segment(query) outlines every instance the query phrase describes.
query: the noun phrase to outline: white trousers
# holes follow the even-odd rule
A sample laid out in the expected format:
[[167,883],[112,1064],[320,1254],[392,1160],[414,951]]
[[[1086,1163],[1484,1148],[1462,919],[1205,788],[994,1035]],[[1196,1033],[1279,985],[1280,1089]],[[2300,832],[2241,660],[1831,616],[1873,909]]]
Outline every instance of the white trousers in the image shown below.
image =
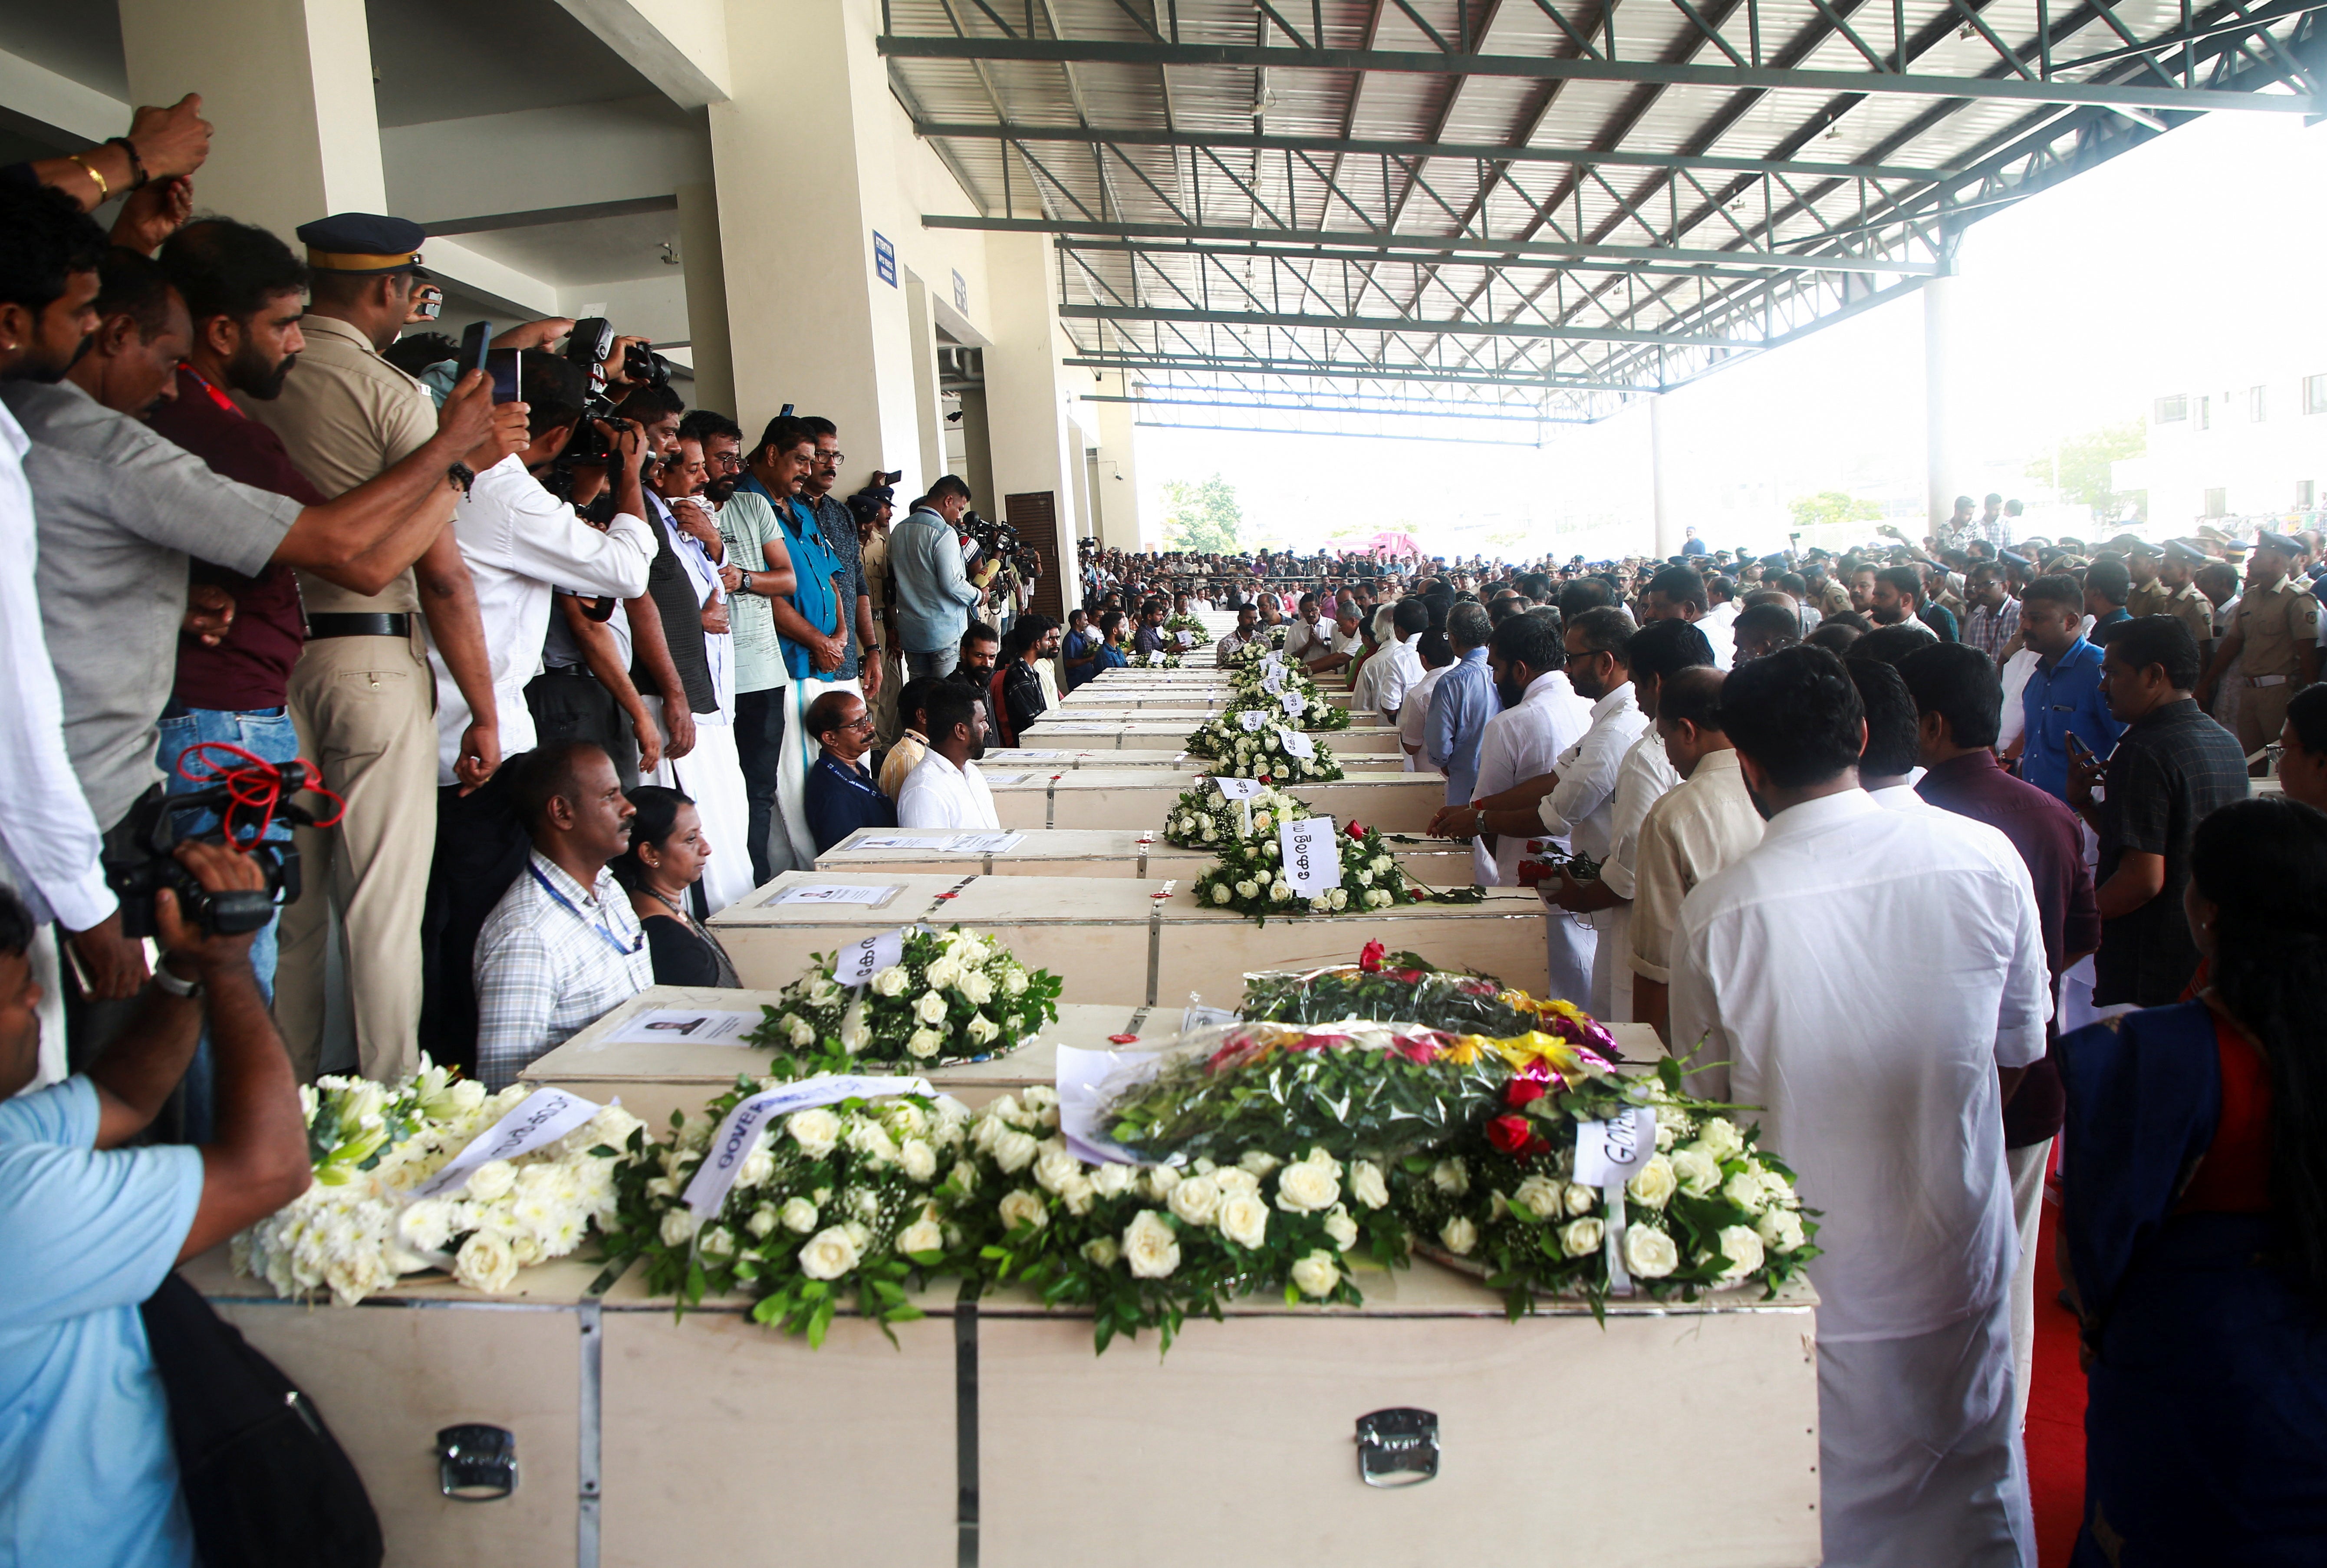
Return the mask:
[[2011,1333],[2014,1381],[2013,1429],[2016,1433],[2024,1430],[2032,1379],[2037,1267],[2046,1171],[2054,1140],[2049,1138],[2036,1144],[2005,1150],[2022,1254],[2011,1286]]
[[1548,975],[1545,997],[1568,1000],[1589,1012],[1598,935],[1588,920],[1547,904],[1547,951]]
[[1948,1328],[1909,1338],[1818,1345],[1824,1563],[1829,1568],[2036,1568],[2021,1436],[2014,1423],[2009,1298],[2005,1292],[1991,1307]]
[[[701,882],[707,910],[712,914],[749,896],[754,889],[748,842],[749,804],[734,731],[724,714],[696,714],[695,744],[686,756],[674,761],[667,756],[653,772],[642,775],[642,781],[678,789],[695,801],[710,853]],[[659,698],[647,697],[659,725],[661,722]]]

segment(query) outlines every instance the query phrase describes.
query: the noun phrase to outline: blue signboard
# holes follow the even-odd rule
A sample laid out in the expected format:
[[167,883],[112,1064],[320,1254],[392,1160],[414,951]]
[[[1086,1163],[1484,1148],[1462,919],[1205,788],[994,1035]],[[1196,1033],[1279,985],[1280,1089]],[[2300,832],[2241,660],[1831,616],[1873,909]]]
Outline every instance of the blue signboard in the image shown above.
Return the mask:
[[877,275],[884,283],[892,287],[897,286],[898,275],[894,248],[891,241],[877,231],[873,231],[874,266]]

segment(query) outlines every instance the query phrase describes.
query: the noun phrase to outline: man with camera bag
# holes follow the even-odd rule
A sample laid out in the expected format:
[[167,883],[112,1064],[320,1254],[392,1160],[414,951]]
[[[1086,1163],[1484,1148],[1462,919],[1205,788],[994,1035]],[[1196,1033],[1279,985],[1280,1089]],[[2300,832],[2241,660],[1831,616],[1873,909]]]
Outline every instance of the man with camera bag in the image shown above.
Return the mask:
[[[251,935],[210,931],[173,890],[157,894],[154,910],[164,957],[129,1023],[81,1074],[28,1095],[39,1057],[38,987],[25,960],[33,924],[21,900],[0,888],[0,1250],[11,1262],[0,1286],[0,1402],[11,1414],[0,1433],[0,1535],[23,1563],[101,1563],[123,1568],[190,1568],[194,1550],[164,1399],[138,1310],[178,1263],[208,1250],[295,1199],[311,1181],[305,1130],[297,1082],[248,961]],[[182,1075],[206,1023],[216,1056],[217,1137],[204,1145],[124,1146],[150,1123]],[[182,884],[199,887],[203,901],[261,890],[265,879],[252,859],[219,844],[182,842],[174,852]]]

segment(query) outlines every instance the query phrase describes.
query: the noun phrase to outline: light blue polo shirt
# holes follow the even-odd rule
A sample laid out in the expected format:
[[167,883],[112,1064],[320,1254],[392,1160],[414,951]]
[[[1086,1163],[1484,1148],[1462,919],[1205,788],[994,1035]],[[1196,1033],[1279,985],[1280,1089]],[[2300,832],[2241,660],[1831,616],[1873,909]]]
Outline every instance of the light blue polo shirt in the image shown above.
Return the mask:
[[0,1103],[0,1568],[47,1568],[64,1563],[107,1564],[109,1568],[192,1568],[192,1541],[170,1434],[166,1398],[151,1358],[139,1307],[169,1274],[191,1228],[204,1183],[201,1153],[189,1145],[96,1151],[100,1104],[91,1081],[77,1075],[61,1085]]

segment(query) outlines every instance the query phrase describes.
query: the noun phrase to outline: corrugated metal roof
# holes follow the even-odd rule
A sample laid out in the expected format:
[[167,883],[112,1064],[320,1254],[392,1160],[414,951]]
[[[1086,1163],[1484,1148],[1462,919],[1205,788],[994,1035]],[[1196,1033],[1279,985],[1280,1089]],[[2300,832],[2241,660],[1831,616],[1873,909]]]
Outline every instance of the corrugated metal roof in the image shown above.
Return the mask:
[[1057,235],[1059,304],[1079,365],[1121,369],[1140,395],[1177,403],[1446,411],[1544,421],[1600,417],[1635,392],[1667,388],[1907,291],[1944,272],[1965,224],[2214,107],[2301,113],[2312,107],[2327,0],[2184,5],[2177,0],[886,0],[882,43],[900,100],[955,168],[984,215],[929,222]]

